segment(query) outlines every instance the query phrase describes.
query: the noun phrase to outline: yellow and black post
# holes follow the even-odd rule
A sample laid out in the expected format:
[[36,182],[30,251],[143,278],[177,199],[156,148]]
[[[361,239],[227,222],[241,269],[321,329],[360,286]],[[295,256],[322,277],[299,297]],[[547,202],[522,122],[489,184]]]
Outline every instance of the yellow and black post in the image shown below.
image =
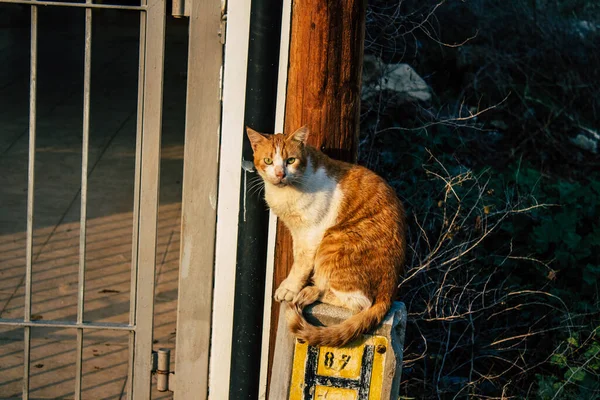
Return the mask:
[[[396,302],[382,323],[372,332],[343,347],[315,347],[293,337],[287,328],[284,315],[280,315],[275,348],[271,381],[269,399],[312,400],[323,398],[333,398],[341,400],[378,400],[398,398],[402,364],[404,338],[407,314],[403,303]],[[324,304],[317,304],[305,309],[306,318],[315,324],[331,325],[341,322],[351,316],[351,311]]]

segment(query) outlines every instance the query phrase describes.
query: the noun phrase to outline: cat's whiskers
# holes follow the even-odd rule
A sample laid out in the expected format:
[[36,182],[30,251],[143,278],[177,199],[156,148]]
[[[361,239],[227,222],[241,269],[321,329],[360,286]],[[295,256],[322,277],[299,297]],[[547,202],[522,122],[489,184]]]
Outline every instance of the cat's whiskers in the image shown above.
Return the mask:
[[251,176],[247,181],[247,182],[249,185],[253,185],[259,182],[263,182],[263,178],[259,175],[258,174],[254,176]]
[[257,195],[259,198],[264,191],[264,185],[258,185],[252,188],[253,189],[248,190],[248,194],[251,195]]
[[253,177],[248,180],[248,185],[247,192],[251,195],[257,194],[259,197],[264,188],[264,181],[260,175],[258,175]]
[[253,194],[258,193],[264,189],[264,183],[260,182],[258,182],[254,184],[247,189],[247,192],[252,195]]

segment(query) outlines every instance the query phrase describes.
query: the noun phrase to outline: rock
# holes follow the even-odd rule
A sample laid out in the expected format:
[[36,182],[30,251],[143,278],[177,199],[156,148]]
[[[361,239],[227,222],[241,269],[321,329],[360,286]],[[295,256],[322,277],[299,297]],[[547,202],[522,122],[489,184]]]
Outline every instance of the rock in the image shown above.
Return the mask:
[[580,38],[584,39],[591,35],[597,34],[600,30],[600,26],[592,22],[584,20],[580,20],[575,23],[574,28],[580,37]]
[[382,91],[389,91],[394,92],[396,96],[394,98],[398,104],[420,101],[429,101],[431,98],[431,90],[427,84],[416,72],[410,65],[402,63],[400,64],[385,64],[377,57],[370,55],[366,55],[364,59],[362,80],[363,78],[362,97],[363,102],[376,96]]
[[592,129],[586,128],[582,128],[575,138],[571,138],[571,142],[578,147],[586,151],[590,152],[594,154],[598,154],[598,150],[600,139],[600,134]]

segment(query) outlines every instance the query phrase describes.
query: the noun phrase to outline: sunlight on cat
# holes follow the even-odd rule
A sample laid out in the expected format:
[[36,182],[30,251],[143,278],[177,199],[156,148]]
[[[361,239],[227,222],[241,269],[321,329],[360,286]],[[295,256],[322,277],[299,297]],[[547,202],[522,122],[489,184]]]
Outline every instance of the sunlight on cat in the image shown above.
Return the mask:
[[[341,346],[374,328],[384,318],[394,299],[405,254],[405,221],[404,210],[393,189],[381,178],[366,168],[332,159],[307,143],[309,128],[303,127],[290,134],[262,134],[247,127],[247,132],[254,154],[254,165],[264,184],[265,199],[272,211],[281,219],[292,235],[294,260],[290,273],[275,292],[275,300],[289,302],[288,317],[290,328],[295,335],[314,345]],[[340,324],[328,327],[314,327],[303,318],[302,308],[316,301],[320,301],[350,309],[357,313]]]

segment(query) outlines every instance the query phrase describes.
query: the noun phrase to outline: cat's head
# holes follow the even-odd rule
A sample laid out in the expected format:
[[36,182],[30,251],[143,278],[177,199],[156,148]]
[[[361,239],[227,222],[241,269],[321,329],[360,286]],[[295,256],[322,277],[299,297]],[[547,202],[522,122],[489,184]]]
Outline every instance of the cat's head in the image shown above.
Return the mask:
[[292,133],[287,135],[281,134],[263,134],[247,127],[247,134],[251,143],[254,154],[254,164],[260,176],[268,183],[281,187],[298,183],[301,179],[306,167],[307,158],[305,148],[306,141],[309,133],[308,128],[305,126]]

